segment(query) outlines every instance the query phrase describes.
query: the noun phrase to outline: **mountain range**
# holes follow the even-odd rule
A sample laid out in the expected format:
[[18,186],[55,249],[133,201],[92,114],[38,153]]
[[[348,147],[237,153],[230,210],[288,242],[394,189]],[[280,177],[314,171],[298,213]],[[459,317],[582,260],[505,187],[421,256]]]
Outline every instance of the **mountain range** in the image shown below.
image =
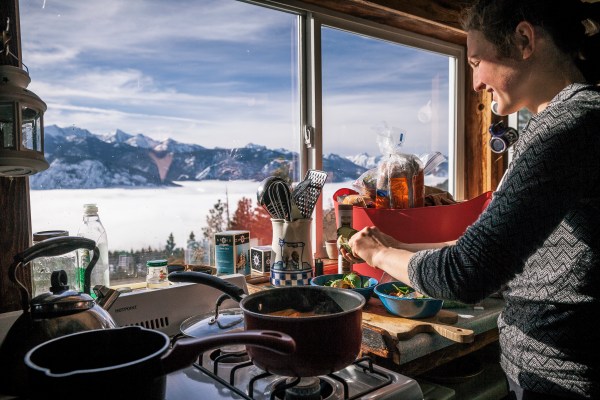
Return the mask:
[[[30,177],[30,185],[33,190],[54,189],[78,189],[130,187],[175,186],[177,181],[226,180],[251,180],[260,181],[281,171],[290,171],[298,157],[298,153],[283,149],[269,149],[264,146],[250,143],[244,147],[230,149],[222,148],[209,149],[197,144],[188,144],[169,139],[158,141],[142,134],[134,135],[118,130],[109,135],[96,135],[85,129],[74,127],[62,128],[55,125],[45,126],[44,148],[46,158],[51,168]],[[329,171],[329,179],[333,182],[353,180],[377,163],[377,158],[363,154],[352,157],[344,157],[334,154],[323,156],[323,169]]]

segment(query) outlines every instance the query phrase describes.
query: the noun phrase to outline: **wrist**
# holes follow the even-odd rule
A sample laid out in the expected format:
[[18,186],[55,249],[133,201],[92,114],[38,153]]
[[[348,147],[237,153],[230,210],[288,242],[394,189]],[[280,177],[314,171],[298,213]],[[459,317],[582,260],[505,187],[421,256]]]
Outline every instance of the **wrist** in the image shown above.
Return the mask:
[[386,254],[390,248],[386,247],[381,247],[381,248],[374,252],[372,257],[371,260],[373,264],[372,266],[383,270],[385,262],[386,258]]

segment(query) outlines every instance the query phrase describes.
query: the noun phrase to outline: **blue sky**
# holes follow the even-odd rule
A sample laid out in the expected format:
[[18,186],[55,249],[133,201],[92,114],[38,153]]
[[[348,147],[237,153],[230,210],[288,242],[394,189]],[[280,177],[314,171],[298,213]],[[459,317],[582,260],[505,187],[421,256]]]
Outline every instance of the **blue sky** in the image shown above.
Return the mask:
[[[274,147],[294,148],[295,142],[292,135],[294,99],[295,16],[231,0],[84,0],[20,0],[23,60],[29,69],[32,82],[29,87],[48,104],[45,123],[64,127],[74,125],[103,135],[119,129],[132,134],[143,133],[158,140],[170,137],[182,142],[197,143],[207,147],[237,147],[251,142]],[[324,108],[325,148],[345,156],[366,151],[377,154],[372,127],[383,121],[406,130],[416,153],[433,144],[428,136],[432,129],[422,116],[431,98],[432,76],[440,76],[442,94],[441,107],[447,106],[447,62],[444,57],[329,29],[324,32]]]

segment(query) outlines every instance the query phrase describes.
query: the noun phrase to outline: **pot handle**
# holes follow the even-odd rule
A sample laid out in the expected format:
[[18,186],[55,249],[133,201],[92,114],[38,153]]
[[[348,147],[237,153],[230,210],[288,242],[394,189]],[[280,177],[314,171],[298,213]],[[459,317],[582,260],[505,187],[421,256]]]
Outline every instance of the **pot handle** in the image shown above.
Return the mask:
[[94,241],[83,237],[62,236],[44,240],[15,255],[14,260],[9,269],[9,277],[19,288],[21,295],[21,303],[23,311],[27,312],[29,308],[30,294],[26,286],[18,280],[16,273],[18,266],[27,264],[35,259],[42,257],[48,257],[62,255],[78,249],[83,248],[93,251],[94,255],[86,270],[84,286],[86,283],[88,289],[85,293],[89,293],[91,270],[97,261],[99,256],[99,252]]
[[243,289],[222,279],[212,275],[205,273],[193,271],[178,271],[168,274],[168,280],[172,282],[176,282],[197,283],[206,285],[222,291],[238,302],[242,300],[246,295]]
[[285,333],[267,330],[249,330],[242,332],[232,332],[224,334],[212,335],[202,338],[185,338],[177,340],[172,349],[167,352],[161,359],[164,374],[168,374],[190,366],[197,360],[199,355],[208,350],[222,346],[239,344],[244,345],[250,345],[264,348],[283,355],[288,355],[296,351],[296,344],[293,338]]

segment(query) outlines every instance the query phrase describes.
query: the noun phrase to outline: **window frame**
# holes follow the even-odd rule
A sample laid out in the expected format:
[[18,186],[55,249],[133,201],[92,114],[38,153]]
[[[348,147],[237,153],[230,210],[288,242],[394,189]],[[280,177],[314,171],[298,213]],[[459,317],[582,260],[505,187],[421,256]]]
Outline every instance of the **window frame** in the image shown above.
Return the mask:
[[[449,180],[448,187],[457,199],[465,198],[465,182],[460,171],[464,171],[465,120],[458,117],[465,114],[465,77],[466,67],[464,46],[458,45],[404,30],[305,4],[292,0],[240,0],[251,3],[298,14],[300,28],[298,48],[299,52],[300,102],[301,106],[300,119],[301,144],[300,165],[301,177],[310,169],[322,169],[323,162],[322,85],[321,30],[323,26],[344,30],[349,32],[444,55],[449,57],[450,96],[449,101],[449,116],[450,128],[448,133],[449,147]],[[312,224],[313,248],[317,257],[324,257],[323,246],[323,200],[321,195],[316,205]]]

